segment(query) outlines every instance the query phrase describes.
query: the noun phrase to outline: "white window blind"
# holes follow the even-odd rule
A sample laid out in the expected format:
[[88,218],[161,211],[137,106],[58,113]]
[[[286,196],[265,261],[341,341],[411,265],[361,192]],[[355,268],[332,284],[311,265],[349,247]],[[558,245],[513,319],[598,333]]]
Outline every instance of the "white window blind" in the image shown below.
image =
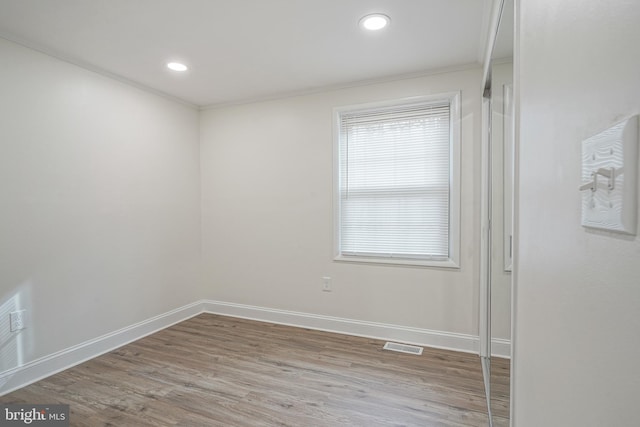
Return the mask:
[[451,157],[452,153],[451,100],[448,98],[434,101],[338,112],[339,140],[338,178],[339,216],[339,255],[345,257],[367,257],[430,260],[446,260],[450,258]]

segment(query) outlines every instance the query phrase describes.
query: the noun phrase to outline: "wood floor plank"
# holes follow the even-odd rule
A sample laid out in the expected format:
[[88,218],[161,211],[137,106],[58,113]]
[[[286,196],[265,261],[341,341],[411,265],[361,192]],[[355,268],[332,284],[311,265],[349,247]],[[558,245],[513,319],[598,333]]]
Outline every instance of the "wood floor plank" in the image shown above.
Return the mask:
[[[68,403],[71,410],[71,426],[296,426],[422,426],[475,427],[488,425],[485,397],[479,358],[474,355],[426,348],[421,357],[382,350],[381,341],[208,314],[203,314],[193,318],[0,398],[1,403]],[[504,369],[497,368],[498,373],[504,374]]]
[[510,396],[510,360],[501,358],[491,358],[491,405],[494,427],[509,427]]

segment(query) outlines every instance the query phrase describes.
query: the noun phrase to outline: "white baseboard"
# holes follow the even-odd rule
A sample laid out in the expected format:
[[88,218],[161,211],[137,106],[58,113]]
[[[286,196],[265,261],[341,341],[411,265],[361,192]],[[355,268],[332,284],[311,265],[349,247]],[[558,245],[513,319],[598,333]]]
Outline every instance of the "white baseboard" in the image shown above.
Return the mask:
[[491,341],[491,355],[497,357],[510,359],[511,348],[511,344],[510,340],[497,338],[493,338]]
[[203,312],[202,301],[198,301],[143,321],[85,342],[35,360],[18,367],[0,373],[0,396],[40,380],[44,378],[79,364],[110,351],[192,317]]
[[203,307],[204,312],[305,328],[324,331],[384,340],[397,341],[404,343],[471,353],[478,353],[478,336],[430,330],[404,326],[357,320],[291,311],[282,310],[239,304],[208,300],[203,300]]
[[[63,350],[54,353],[0,373],[0,396],[8,393],[91,359],[204,312],[304,328],[424,346],[478,354],[478,336],[416,328],[412,327],[328,316],[209,300],[201,300]],[[492,342],[492,355],[499,357],[510,357],[510,341],[495,338]]]

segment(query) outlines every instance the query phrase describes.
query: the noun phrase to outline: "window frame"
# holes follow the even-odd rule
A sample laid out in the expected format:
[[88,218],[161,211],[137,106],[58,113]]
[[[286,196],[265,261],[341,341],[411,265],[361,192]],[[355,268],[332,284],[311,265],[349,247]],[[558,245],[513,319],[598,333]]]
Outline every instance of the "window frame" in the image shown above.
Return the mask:
[[[334,260],[339,262],[396,265],[449,268],[460,269],[460,243],[461,155],[461,124],[460,91],[435,94],[336,107],[333,110],[333,229],[334,234],[333,239]],[[342,255],[340,246],[341,220],[340,173],[340,143],[341,129],[340,125],[342,113],[389,107],[401,107],[413,104],[442,102],[448,100],[450,109],[449,150],[450,155],[449,160],[449,254],[446,259],[418,259],[352,255]]]

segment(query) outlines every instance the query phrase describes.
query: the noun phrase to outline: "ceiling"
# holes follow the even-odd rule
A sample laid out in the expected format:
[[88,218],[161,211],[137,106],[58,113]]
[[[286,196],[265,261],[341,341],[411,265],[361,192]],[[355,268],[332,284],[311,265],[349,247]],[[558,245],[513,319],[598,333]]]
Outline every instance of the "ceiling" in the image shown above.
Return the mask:
[[[0,0],[0,36],[90,69],[122,79],[201,107],[241,102],[307,92],[329,87],[340,87],[403,76],[423,74],[432,70],[480,63],[484,49],[491,0],[55,0]],[[391,17],[391,25],[380,32],[366,32],[357,25],[361,17],[375,11]],[[191,69],[182,75],[167,69],[164,65],[170,61],[185,62]]]

